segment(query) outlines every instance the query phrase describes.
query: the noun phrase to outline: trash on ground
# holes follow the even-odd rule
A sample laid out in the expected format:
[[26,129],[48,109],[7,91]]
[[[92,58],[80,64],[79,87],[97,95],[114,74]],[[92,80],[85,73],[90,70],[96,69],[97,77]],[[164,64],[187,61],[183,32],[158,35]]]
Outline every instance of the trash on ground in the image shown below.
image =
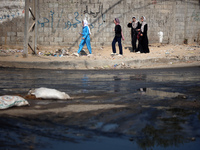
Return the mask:
[[38,52],[38,55],[43,56],[50,56],[59,57],[57,56],[61,57],[69,55],[69,52],[67,50],[63,49],[57,49],[54,51],[50,51],[42,52]]
[[196,50],[194,48],[190,47],[186,47],[185,51],[186,50],[191,51]]
[[72,56],[80,57],[79,56],[79,54],[77,53],[73,53]]
[[28,95],[35,95],[36,98],[49,99],[61,99],[59,100],[66,99],[71,99],[69,95],[64,92],[59,91],[55,89],[46,88],[44,87],[40,87],[42,88],[37,88],[29,91]]
[[83,48],[80,52],[80,55],[83,56],[87,56],[87,54]]
[[24,106],[29,105],[28,101],[23,98],[19,96],[15,96],[5,95],[4,96],[0,96],[0,109],[5,109],[15,106]]

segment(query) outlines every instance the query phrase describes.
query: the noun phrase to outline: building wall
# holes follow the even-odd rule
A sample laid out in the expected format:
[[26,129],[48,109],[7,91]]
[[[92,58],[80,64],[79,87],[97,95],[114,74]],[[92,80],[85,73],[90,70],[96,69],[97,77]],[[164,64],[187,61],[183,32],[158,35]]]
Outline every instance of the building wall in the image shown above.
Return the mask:
[[[78,46],[80,39],[79,33],[82,29],[81,25],[81,21],[86,18],[89,21],[92,34],[91,37],[92,38],[91,43],[93,47],[111,45],[114,35],[113,29],[114,27],[113,19],[119,17],[125,38],[125,44],[131,44],[130,32],[131,30],[127,27],[127,23],[131,21],[133,16],[135,16],[139,19],[143,14],[147,19],[149,29],[148,31],[149,43],[159,43],[160,39],[159,33],[163,32],[163,38],[162,43],[183,44],[185,38],[189,43],[200,42],[200,4],[199,0],[39,0],[39,6],[38,14],[39,12],[38,29],[38,44],[42,46]],[[24,30],[24,16],[25,0],[0,0],[0,45],[19,45],[23,46]],[[30,18],[30,25],[32,24]],[[30,36],[30,42],[32,39]]]

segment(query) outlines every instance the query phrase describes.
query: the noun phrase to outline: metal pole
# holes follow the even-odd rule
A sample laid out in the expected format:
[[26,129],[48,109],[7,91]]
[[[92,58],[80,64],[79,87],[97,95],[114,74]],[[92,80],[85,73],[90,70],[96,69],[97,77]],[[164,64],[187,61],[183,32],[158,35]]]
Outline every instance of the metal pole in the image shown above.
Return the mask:
[[35,0],[35,25],[34,38],[35,38],[34,42],[35,46],[34,44],[34,51],[36,55],[37,53],[37,38],[38,24],[38,0]]
[[33,22],[34,20],[33,25],[30,32],[33,31],[32,34],[32,45],[33,53],[35,53],[34,48],[35,50],[35,18],[36,20],[35,15],[35,11],[36,13],[35,9],[36,5],[35,7],[35,1],[37,0],[30,1],[32,2],[32,10],[29,6],[29,11],[32,16],[32,18]]
[[29,35],[28,37],[29,33],[28,35],[29,20],[29,0],[25,0],[25,21],[24,25],[25,23],[24,28],[24,46],[23,57],[28,57],[28,43]]

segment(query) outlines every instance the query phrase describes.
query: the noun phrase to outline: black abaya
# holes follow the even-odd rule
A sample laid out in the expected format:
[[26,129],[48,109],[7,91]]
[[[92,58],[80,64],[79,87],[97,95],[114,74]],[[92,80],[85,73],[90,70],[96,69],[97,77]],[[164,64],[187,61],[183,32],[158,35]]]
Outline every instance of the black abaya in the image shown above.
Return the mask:
[[130,29],[131,27],[131,34],[132,44],[132,48],[133,52],[137,52],[138,50],[136,46],[137,39],[137,35],[138,33],[137,29],[140,29],[141,26],[139,22],[138,23],[138,24],[136,28],[133,28],[132,23],[130,23],[127,25]]
[[147,23],[145,26],[144,24],[144,31],[140,33],[144,35],[142,36],[140,36],[139,41],[139,48],[138,48],[141,53],[149,53],[150,52],[149,49],[148,43],[149,45],[147,33],[148,27]]

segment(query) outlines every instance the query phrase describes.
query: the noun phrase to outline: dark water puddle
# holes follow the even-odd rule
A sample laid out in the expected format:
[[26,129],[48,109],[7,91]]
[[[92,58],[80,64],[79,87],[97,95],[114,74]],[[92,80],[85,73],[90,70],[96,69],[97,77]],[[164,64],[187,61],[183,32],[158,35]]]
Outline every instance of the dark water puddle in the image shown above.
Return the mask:
[[[130,150],[134,149],[141,150],[151,149],[156,150],[177,150],[179,149],[184,150],[188,149],[193,150],[199,149],[200,137],[200,71],[199,67],[193,67],[189,68],[160,69],[138,70],[104,70],[96,71],[52,70],[22,69],[14,69],[0,68],[0,94],[17,94],[26,95],[30,88],[44,87],[57,89],[67,93],[75,99],[67,101],[57,100],[46,100],[30,101],[32,105],[31,109],[42,110],[54,108],[60,108],[72,104],[97,104],[105,105],[110,104],[123,105],[123,108],[115,108],[75,113],[71,112],[53,113],[42,113],[38,115],[29,115],[22,117],[13,117],[12,115],[6,116],[6,111],[0,111],[0,149],[35,149],[39,150],[52,149],[71,149],[75,150],[84,149],[90,150],[114,149],[119,150],[123,149]],[[25,111],[29,108],[21,108]]]
[[76,118],[77,122],[70,122],[62,124],[55,120],[55,114],[51,120],[42,116],[38,117],[26,118],[0,117],[1,126],[0,131],[1,135],[0,142],[0,146],[4,149],[62,149],[68,147],[68,149],[108,149],[112,148],[119,149],[165,149],[182,149],[184,150],[190,147],[190,149],[197,149],[200,141],[199,112],[176,108],[163,111],[152,108],[146,108],[140,112],[130,113],[134,110],[128,109],[122,110],[120,111],[114,110],[102,111],[97,115],[93,116],[86,113],[81,114],[84,116],[88,116],[83,121],[77,121],[81,116]]

